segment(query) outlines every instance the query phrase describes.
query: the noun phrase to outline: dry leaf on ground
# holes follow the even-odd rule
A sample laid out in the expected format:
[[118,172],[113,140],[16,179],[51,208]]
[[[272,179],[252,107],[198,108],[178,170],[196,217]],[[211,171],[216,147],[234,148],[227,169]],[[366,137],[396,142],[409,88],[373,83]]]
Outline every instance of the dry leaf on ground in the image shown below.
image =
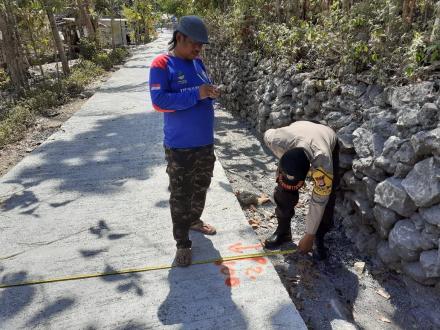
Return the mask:
[[386,323],[391,323],[391,319],[390,321],[387,317],[383,316],[381,316],[380,315],[379,320]]
[[269,201],[270,201],[269,195],[268,197],[266,194],[261,194],[260,197],[257,198],[257,201],[258,205],[261,205]]
[[375,292],[384,298],[388,300],[391,297],[389,293],[388,293],[384,290],[383,289],[379,289],[375,291]]
[[260,220],[254,218],[249,220],[248,219],[248,223],[253,227],[251,228],[255,229],[260,227]]

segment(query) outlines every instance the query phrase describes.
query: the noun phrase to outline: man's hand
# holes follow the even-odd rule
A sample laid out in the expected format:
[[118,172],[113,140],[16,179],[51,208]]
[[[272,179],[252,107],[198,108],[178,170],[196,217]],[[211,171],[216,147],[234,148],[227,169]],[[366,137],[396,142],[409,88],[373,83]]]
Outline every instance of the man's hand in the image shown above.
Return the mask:
[[305,254],[307,253],[311,251],[312,251],[313,247],[314,239],[315,239],[315,235],[309,234],[305,234],[298,244],[299,253],[300,252]]
[[214,99],[220,96],[220,92],[218,88],[217,87],[212,85],[204,84],[199,87],[199,99],[202,100],[208,98],[210,98]]

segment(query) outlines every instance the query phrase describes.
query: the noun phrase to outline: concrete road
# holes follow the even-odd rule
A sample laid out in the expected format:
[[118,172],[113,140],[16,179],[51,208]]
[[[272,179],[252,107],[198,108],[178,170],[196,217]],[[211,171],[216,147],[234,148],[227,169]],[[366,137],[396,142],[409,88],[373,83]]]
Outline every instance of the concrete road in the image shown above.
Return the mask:
[[[172,238],[165,165],[162,144],[162,115],[152,110],[148,90],[149,64],[156,55],[165,51],[170,34],[165,32],[154,42],[136,49],[131,59],[55,134],[22,161],[0,180],[0,285],[44,279],[161,265],[171,265],[176,246]],[[194,265],[185,269],[175,268],[103,277],[0,289],[0,329],[149,329],[153,328],[200,329],[305,329],[305,325],[268,259],[260,258],[217,264]],[[192,233],[194,261],[262,251],[255,234],[247,223],[220,164],[216,163],[215,172],[203,218],[217,226],[218,234],[212,237]]]

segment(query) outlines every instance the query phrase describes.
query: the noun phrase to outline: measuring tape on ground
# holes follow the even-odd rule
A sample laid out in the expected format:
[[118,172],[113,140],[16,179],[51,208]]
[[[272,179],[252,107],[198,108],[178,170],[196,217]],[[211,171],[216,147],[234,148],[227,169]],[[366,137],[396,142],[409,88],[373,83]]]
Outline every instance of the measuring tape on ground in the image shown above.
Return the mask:
[[[98,273],[73,275],[56,278],[26,281],[13,283],[0,283],[0,289],[24,286],[62,282],[86,279],[118,275],[151,271],[169,269],[178,267],[174,265],[163,265],[159,266],[154,266],[137,268],[117,270],[115,271]],[[296,251],[296,249],[291,249],[287,250],[281,250],[239,255],[218,258],[214,259],[198,261],[194,261],[191,265],[197,265],[239,260],[244,259],[248,259],[278,255],[290,254]]]

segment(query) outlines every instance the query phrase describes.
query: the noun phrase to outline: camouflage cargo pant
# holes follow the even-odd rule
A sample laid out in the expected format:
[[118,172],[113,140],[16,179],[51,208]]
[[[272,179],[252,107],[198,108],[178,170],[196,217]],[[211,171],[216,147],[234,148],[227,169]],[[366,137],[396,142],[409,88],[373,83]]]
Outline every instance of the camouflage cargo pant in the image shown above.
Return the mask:
[[170,206],[173,225],[173,236],[177,243],[177,248],[186,248],[191,247],[191,242],[189,238],[189,229],[192,223],[199,221],[205,206],[206,194],[211,182],[215,160],[214,149],[213,145],[187,149],[175,149],[165,148],[166,159],[168,163],[167,168],[170,184]]

